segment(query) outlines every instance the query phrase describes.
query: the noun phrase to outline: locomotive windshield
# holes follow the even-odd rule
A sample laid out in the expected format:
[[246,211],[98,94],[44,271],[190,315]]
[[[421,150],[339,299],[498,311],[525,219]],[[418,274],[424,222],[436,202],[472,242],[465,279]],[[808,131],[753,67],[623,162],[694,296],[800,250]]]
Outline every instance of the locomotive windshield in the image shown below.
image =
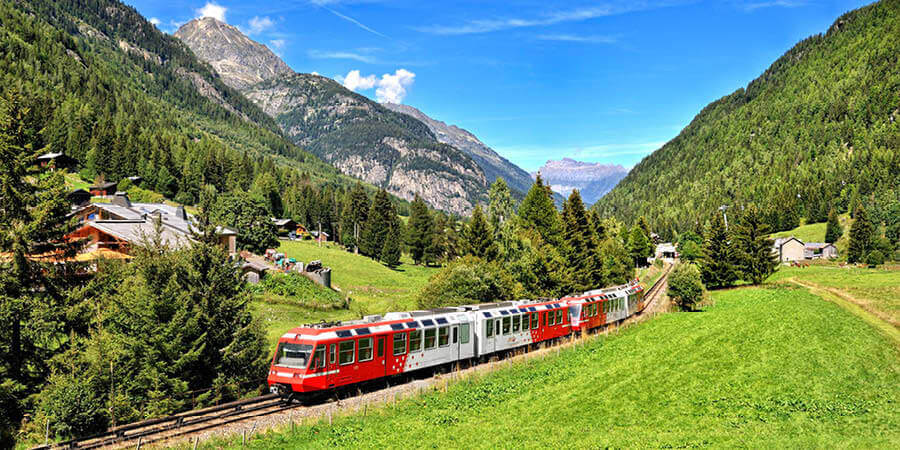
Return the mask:
[[280,343],[276,354],[275,365],[281,367],[303,369],[307,367],[313,346],[306,344],[298,344],[283,342]]

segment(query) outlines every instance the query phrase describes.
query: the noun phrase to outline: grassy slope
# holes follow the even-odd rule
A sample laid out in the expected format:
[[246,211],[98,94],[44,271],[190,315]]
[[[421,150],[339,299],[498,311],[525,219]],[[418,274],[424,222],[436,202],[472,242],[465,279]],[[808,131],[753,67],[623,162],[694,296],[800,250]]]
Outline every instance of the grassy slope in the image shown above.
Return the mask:
[[[478,379],[451,386],[448,393],[432,393],[412,401],[404,401],[363,418],[358,416],[337,419],[333,428],[325,424],[299,429],[295,435],[272,433],[250,443],[255,448],[328,447],[568,447],[623,446],[629,447],[734,446],[768,447],[805,446],[897,447],[900,443],[900,418],[896,403],[900,395],[900,351],[860,319],[806,291],[783,286],[720,291],[713,294],[717,303],[701,313],[670,313],[649,322],[562,352],[561,356],[527,361]],[[241,439],[215,444],[238,445]]]
[[822,287],[835,289],[857,300],[864,305],[864,309],[872,310],[882,317],[887,317],[895,323],[900,323],[900,273],[896,270],[849,267],[843,268],[833,264],[825,264],[802,268],[781,267],[772,278],[771,281],[794,279]]
[[254,309],[267,325],[270,340],[274,342],[284,332],[301,324],[322,320],[343,320],[357,318],[363,315],[415,309],[415,296],[427,282],[429,278],[438,268],[412,265],[407,255],[403,259],[403,264],[396,270],[391,270],[382,264],[367,257],[352,254],[333,244],[325,244],[321,247],[310,241],[281,241],[280,251],[305,263],[318,259],[326,266],[332,267],[332,284],[338,287],[352,299],[351,308],[347,310],[314,311],[288,301],[269,302],[258,299],[254,301]]

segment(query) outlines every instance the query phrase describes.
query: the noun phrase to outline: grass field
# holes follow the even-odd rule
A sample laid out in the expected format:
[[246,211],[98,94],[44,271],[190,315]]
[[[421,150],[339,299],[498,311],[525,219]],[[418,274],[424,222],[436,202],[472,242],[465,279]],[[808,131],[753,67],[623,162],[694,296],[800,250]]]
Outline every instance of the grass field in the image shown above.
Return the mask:
[[[794,229],[771,234],[771,238],[780,238],[793,236],[803,242],[824,242],[826,233],[827,223],[822,223],[804,224]],[[839,256],[845,255],[849,241],[849,231],[852,221],[848,214],[843,214],[838,216],[839,223],[842,225],[844,233],[841,239],[835,244],[839,252]]]
[[840,267],[835,264],[816,264],[806,268],[781,267],[769,281],[778,281],[794,279],[809,284],[831,290],[849,297],[865,309],[892,323],[896,326],[900,326],[900,270],[880,268],[874,269],[851,267]]
[[[900,445],[900,352],[896,344],[839,306],[787,284],[713,292],[714,304],[699,313],[672,313],[567,350],[556,356],[534,359],[450,386],[447,393],[432,393],[360,415],[336,418],[333,427],[325,423],[297,428],[296,432],[272,432],[254,438],[248,445],[253,448],[342,447],[382,448],[429,447],[473,448],[634,447],[861,447],[896,448]],[[206,447],[240,446],[240,437],[227,441],[209,441]]]
[[324,320],[345,320],[358,318],[364,315],[415,309],[415,296],[438,268],[413,265],[408,256],[404,256],[403,263],[397,270],[393,270],[367,257],[352,254],[333,244],[324,244],[320,247],[312,241],[281,241],[280,251],[305,263],[315,260],[321,260],[325,266],[332,267],[332,284],[340,289],[352,299],[350,309],[334,310],[313,310],[287,298],[275,298],[256,295],[252,305],[256,315],[262,318],[267,327],[269,341],[273,343],[286,331],[302,324]]

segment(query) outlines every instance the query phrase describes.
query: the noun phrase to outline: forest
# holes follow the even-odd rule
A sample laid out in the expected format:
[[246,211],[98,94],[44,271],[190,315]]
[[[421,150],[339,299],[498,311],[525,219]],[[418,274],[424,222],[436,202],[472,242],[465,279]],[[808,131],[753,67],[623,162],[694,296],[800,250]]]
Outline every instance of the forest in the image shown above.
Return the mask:
[[858,9],[837,19],[827,32],[804,39],[780,58],[754,82],[706,106],[678,136],[636,165],[621,183],[593,207],[600,213],[631,222],[643,215],[665,239],[673,239],[677,232],[700,231],[721,205],[727,205],[729,217],[752,203],[760,205],[766,222],[776,231],[793,229],[804,219],[807,223],[824,222],[832,207],[840,213],[853,212],[860,203],[872,210],[873,215],[883,218],[900,197],[900,73],[897,69],[900,52],[900,1],[888,0]]

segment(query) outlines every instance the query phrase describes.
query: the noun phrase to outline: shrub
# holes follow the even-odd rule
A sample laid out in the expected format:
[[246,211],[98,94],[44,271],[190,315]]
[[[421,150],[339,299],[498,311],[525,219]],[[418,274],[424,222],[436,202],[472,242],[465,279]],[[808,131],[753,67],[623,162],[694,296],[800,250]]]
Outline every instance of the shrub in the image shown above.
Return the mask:
[[658,268],[663,268],[664,264],[662,260],[663,259],[655,259],[653,265]]
[[503,267],[496,263],[489,263],[477,257],[470,255],[454,261],[432,277],[417,298],[418,307],[424,309],[464,304],[511,300],[522,294],[522,288]]
[[869,253],[866,258],[866,262],[870,268],[874,268],[885,263],[885,255],[880,251],[876,250]]
[[705,297],[706,293],[698,267],[694,264],[679,263],[673,270],[668,282],[668,294],[671,299],[681,310],[690,311],[696,310]]
[[337,292],[318,285],[308,278],[302,275],[295,273],[279,274],[275,274],[268,274],[257,284],[251,286],[249,291],[259,294],[272,294],[297,299],[300,303],[307,304],[343,304],[343,297]]

